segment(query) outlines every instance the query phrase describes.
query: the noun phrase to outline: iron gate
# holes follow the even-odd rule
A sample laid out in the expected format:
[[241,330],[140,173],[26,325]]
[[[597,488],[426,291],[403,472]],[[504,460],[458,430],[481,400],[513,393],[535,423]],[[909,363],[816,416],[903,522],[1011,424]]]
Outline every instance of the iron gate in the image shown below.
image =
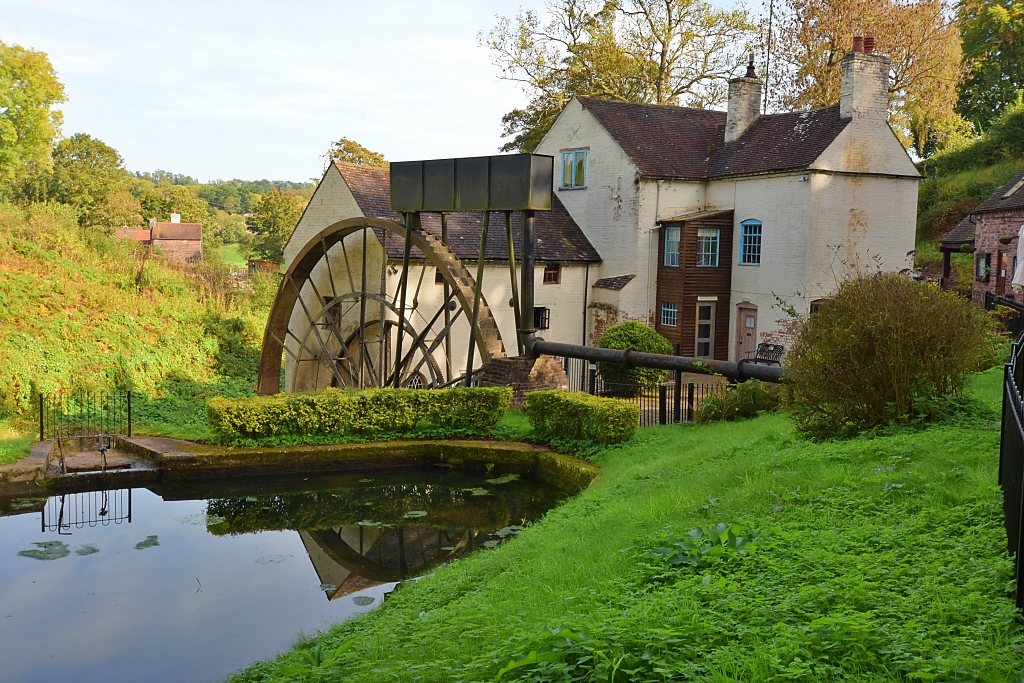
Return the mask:
[[1010,363],[1005,366],[1004,375],[1003,402],[1000,446],[999,483],[1003,491],[1004,512],[1009,552],[1015,557],[1016,603],[1018,608],[1024,609],[1024,564],[1021,560],[1021,551],[1024,544],[1024,412],[1020,390],[1024,376],[1024,343],[1018,342],[1014,345]]
[[39,394],[38,401],[39,423],[39,441],[58,437],[58,431],[63,439],[118,435],[132,436],[132,423],[131,392],[121,393],[93,392]]

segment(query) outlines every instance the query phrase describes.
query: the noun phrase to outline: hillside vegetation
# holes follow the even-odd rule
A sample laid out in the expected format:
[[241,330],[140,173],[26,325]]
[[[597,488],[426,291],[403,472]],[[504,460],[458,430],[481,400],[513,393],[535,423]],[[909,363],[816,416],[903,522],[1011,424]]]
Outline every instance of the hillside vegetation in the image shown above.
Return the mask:
[[249,291],[233,289],[226,267],[209,264],[186,265],[166,260],[156,251],[79,226],[74,213],[63,205],[32,204],[26,208],[0,203],[0,417],[8,425],[33,417],[37,392],[131,390],[137,393],[135,416],[139,429],[201,438],[206,430],[201,398],[210,395],[246,395],[252,392],[263,328],[275,284],[272,280],[256,280]]

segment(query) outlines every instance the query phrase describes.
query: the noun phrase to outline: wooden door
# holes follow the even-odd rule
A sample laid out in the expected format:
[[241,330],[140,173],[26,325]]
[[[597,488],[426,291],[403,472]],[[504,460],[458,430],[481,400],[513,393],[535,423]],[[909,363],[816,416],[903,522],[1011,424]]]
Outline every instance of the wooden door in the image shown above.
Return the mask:
[[755,354],[757,342],[757,335],[756,331],[757,321],[757,309],[746,307],[739,307],[737,315],[737,360],[745,358],[753,358]]
[[997,273],[995,294],[1002,296],[1005,294],[1007,259],[1007,252],[1003,250],[999,250],[997,257],[997,261],[996,272]]
[[698,300],[697,307],[695,338],[695,352],[694,357],[700,359],[714,359],[715,323],[716,302],[703,302]]

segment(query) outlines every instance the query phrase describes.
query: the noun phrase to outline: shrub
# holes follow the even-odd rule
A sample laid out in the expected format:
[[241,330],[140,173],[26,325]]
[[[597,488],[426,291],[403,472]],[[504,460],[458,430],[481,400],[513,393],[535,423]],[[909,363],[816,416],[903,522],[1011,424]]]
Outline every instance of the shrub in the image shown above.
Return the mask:
[[734,387],[726,387],[721,392],[710,395],[705,399],[695,413],[694,421],[700,423],[725,420],[730,421],[740,418],[756,417],[759,413],[774,411],[780,407],[782,401],[783,387],[775,384],[753,380],[749,380]]
[[484,387],[435,390],[389,389],[354,390],[326,389],[320,392],[285,394],[247,398],[214,398],[207,402],[207,420],[226,444],[283,437],[362,436],[401,434],[420,428],[443,430],[447,433],[475,432],[495,424],[502,418],[511,401],[511,390],[504,387]]
[[822,436],[863,429],[890,423],[907,424],[944,418],[961,398],[969,375],[982,368],[994,354],[987,330],[989,323],[984,311],[955,294],[944,292],[934,285],[918,283],[893,273],[842,282],[837,294],[808,319],[788,356],[791,408],[799,430]]
[[581,393],[553,390],[527,393],[524,412],[536,431],[542,436],[548,438],[553,437],[607,444],[617,443],[628,439],[639,425],[640,412],[638,406],[633,403]]
[[[609,327],[599,340],[599,346],[603,348],[622,350],[633,349],[640,352],[669,354],[673,352],[672,344],[656,331],[637,321],[628,321],[623,323]],[[657,387],[667,378],[669,371],[651,368],[628,368],[623,365],[612,363],[599,363],[599,370],[603,379],[608,383],[631,384],[647,387]]]

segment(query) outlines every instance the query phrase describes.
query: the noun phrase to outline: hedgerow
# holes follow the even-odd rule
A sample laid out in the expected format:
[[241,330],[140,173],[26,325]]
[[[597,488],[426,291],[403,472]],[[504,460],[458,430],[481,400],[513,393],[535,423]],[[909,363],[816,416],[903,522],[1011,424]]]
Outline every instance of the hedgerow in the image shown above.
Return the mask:
[[734,387],[723,387],[721,391],[707,396],[695,412],[694,421],[700,423],[713,421],[755,417],[762,412],[769,412],[777,410],[781,407],[784,388],[778,385],[754,380],[749,380]]
[[[649,327],[637,321],[628,321],[609,327],[600,338],[599,347],[620,350],[632,349],[639,352],[671,354],[673,350],[672,344],[664,337]],[[614,363],[599,363],[598,368],[605,383],[637,385],[641,387],[656,387],[663,382],[670,371],[653,368],[629,367]]]
[[511,401],[511,389],[504,387],[472,387],[431,391],[404,389],[343,390],[331,388],[316,392],[242,398],[213,397],[206,404],[208,422],[223,443],[253,445],[268,441],[280,443],[280,437],[301,437],[291,442],[309,441],[306,436],[318,442],[328,442],[349,436],[398,435],[433,429],[442,430],[447,434],[478,432],[500,421]]
[[630,402],[573,392],[552,390],[527,393],[524,412],[539,435],[548,439],[566,439],[603,444],[613,444],[627,440],[639,425],[639,406]]

